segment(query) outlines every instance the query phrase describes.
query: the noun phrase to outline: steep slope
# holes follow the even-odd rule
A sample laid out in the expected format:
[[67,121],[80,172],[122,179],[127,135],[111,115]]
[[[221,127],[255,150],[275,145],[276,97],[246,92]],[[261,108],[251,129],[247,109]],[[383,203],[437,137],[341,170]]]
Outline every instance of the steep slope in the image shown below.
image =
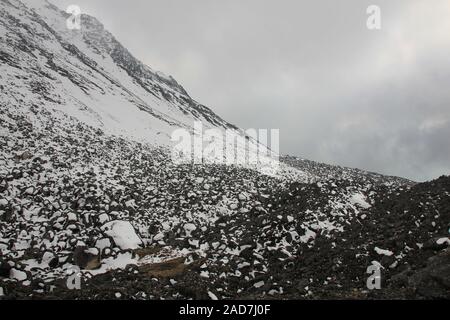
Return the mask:
[[[111,134],[159,146],[164,145],[179,153],[175,147],[181,145],[172,135],[182,129],[194,137],[200,137],[204,153],[194,153],[194,157],[200,161],[223,163],[225,159],[245,159],[250,154],[260,161],[252,164],[239,160],[243,166],[253,166],[269,174],[277,174],[278,167],[277,154],[269,150],[254,137],[223,120],[208,108],[193,100],[173,78],[152,70],[134,57],[92,16],[81,15],[81,30],[70,30],[66,24],[70,16],[45,0],[8,0],[0,2],[0,62],[0,87],[2,91],[1,103],[18,108],[27,108],[35,106],[44,106],[49,110],[58,110],[87,124]],[[180,149],[191,157],[193,144],[189,143]],[[221,137],[217,139],[206,134],[208,128],[220,133]],[[301,176],[306,180],[312,178],[306,173],[295,170],[294,174]],[[225,140],[227,135],[231,136],[231,140]]]
[[82,30],[69,30],[66,25],[68,15],[44,0],[32,1],[9,0],[0,2],[1,80],[3,102],[24,105],[45,104],[47,108],[56,108],[76,117],[86,123],[100,128],[111,133],[124,135],[152,143],[169,143],[170,133],[177,128],[192,128],[194,121],[200,121],[207,127],[226,129],[238,129],[223,120],[206,107],[191,99],[186,92],[173,78],[152,70],[133,57],[95,18],[85,15],[81,17]]

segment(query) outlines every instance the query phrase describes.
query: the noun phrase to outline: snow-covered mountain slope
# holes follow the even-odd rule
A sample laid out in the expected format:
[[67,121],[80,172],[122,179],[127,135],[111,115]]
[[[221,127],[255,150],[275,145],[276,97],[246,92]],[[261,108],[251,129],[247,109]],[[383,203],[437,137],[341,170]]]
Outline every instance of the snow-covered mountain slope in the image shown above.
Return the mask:
[[[245,158],[249,154],[255,155],[261,161],[255,166],[269,174],[279,174],[278,170],[308,180],[314,177],[284,165],[279,169],[276,153],[272,153],[254,137],[248,135],[242,130],[228,123],[207,107],[193,100],[176,80],[152,69],[138,60],[111,35],[95,17],[81,15],[80,30],[67,28],[67,20],[70,16],[45,0],[9,0],[0,2],[0,73],[1,103],[18,108],[26,108],[42,105],[48,110],[60,111],[104,132],[159,146],[164,145],[174,150],[178,142],[171,139],[177,130],[184,129],[193,136],[201,136],[204,151],[207,145],[214,146],[212,154],[200,153],[200,157],[211,162],[224,162],[223,157]],[[214,129],[222,134],[221,144],[203,133],[209,129]],[[231,134],[233,139],[225,141],[226,134]],[[224,149],[224,156],[216,151]],[[196,129],[196,123],[201,125],[200,130]],[[242,160],[244,166],[250,165]],[[194,157],[199,158],[198,152]]]
[[[325,176],[314,184],[275,178],[235,166],[199,165],[173,165],[164,149],[112,136],[59,112],[52,112],[41,106],[32,108],[32,114],[11,108],[0,108],[0,253],[0,286],[7,297],[109,298],[120,292],[122,297],[137,299],[168,298],[290,298],[371,296],[365,286],[365,269],[374,261],[383,265],[383,276],[388,286],[377,297],[415,297],[416,285],[425,297],[448,297],[448,291],[440,284],[447,275],[447,269],[423,270],[423,263],[448,246],[450,177],[419,185],[404,184],[386,179],[377,180],[352,170],[336,177],[325,175],[330,166],[315,164],[316,170]],[[81,290],[70,291],[66,280],[78,268],[82,269]],[[396,283],[398,277],[406,279],[406,294]],[[444,252],[438,263],[446,265]],[[34,126],[46,122],[47,126]]]
[[365,181],[366,184],[378,185],[383,184],[389,186],[413,185],[415,183],[405,178],[384,175],[359,169],[326,164],[313,161],[294,156],[281,156],[279,160],[291,167],[306,172],[315,177],[317,181],[338,180],[346,180],[358,183],[358,181]]
[[[175,80],[150,69],[131,56],[93,17],[83,16],[81,32],[66,29],[66,14],[43,0],[0,0],[0,297],[17,298],[112,298],[123,297],[137,299],[162,298],[291,298],[371,296],[365,285],[366,267],[374,261],[382,266],[388,288],[376,297],[415,297],[417,285],[425,297],[448,297],[446,261],[450,242],[448,235],[450,178],[444,177],[433,182],[418,185],[404,179],[322,164],[293,157],[282,157],[279,174],[271,176],[252,169],[234,165],[173,163],[168,145],[171,131],[180,128],[192,129],[194,121],[200,120],[205,127],[239,131],[205,107],[192,100]],[[68,290],[68,273],[80,270],[82,290]],[[429,265],[445,265],[431,274],[422,263],[429,258],[436,258]],[[406,284],[408,296],[395,280],[397,276]]]
[[98,127],[107,132],[131,137],[152,143],[160,144],[169,142],[171,132],[177,128],[192,128],[194,121],[201,121],[206,128],[237,129],[219,117],[208,108],[194,101],[180,85],[171,77],[155,71],[139,61],[125,48],[93,17],[86,15],[81,15],[81,30],[68,30],[66,22],[69,15],[44,0],[8,0],[0,2],[0,46],[2,102],[23,105],[45,104],[47,108],[61,110],[92,126]]

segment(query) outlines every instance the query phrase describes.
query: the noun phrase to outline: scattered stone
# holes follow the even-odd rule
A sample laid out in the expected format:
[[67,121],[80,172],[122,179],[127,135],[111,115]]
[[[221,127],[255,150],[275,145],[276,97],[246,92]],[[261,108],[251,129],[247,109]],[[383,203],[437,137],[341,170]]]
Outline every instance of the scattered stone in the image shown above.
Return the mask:
[[112,238],[115,243],[120,249],[124,250],[133,249],[137,249],[141,247],[143,243],[139,236],[136,233],[133,227],[130,222],[126,221],[121,221],[117,220],[109,222],[102,226],[102,230],[104,231],[106,235]]
[[10,271],[10,273],[9,278],[14,279],[18,281],[24,281],[28,279],[27,273],[24,271],[19,270],[15,268],[12,268]]
[[186,233],[186,236],[189,237],[190,237],[192,232],[196,230],[198,228],[195,225],[191,223],[188,223],[184,225],[184,229]]

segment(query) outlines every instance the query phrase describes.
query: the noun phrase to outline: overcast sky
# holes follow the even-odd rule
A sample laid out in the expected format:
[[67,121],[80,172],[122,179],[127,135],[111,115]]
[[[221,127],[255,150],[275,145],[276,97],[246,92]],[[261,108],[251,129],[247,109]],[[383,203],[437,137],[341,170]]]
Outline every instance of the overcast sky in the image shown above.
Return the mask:
[[[223,118],[243,128],[279,128],[281,152],[327,163],[356,167],[381,173],[406,177],[419,181],[450,173],[450,0],[399,0],[395,1],[335,0],[132,0],[50,0],[64,9],[70,4],[78,4],[83,12],[94,15],[138,58],[153,68],[173,76],[198,101],[209,106]],[[381,8],[381,30],[371,31],[366,28],[366,9],[373,3]]]

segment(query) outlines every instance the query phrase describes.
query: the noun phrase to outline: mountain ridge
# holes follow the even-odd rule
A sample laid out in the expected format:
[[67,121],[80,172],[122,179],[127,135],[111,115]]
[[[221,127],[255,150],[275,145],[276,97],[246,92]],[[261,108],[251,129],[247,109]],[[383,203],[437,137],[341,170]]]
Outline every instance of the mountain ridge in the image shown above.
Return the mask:
[[[139,137],[151,142],[155,140],[155,131],[163,132],[166,137],[165,144],[169,142],[169,134],[172,126],[190,128],[193,121],[201,121],[206,125],[223,129],[238,129],[216,115],[208,108],[192,100],[184,89],[171,77],[164,76],[159,72],[155,72],[134,57],[93,17],[82,15],[82,31],[64,29],[67,15],[45,0],[46,7],[39,6],[36,2],[28,1],[21,2],[14,0],[3,2],[3,6],[8,5],[12,8],[18,8],[23,4],[24,15],[4,15],[4,21],[11,21],[4,26],[7,31],[6,38],[9,43],[5,48],[10,49],[12,44],[16,45],[13,51],[2,50],[2,56],[12,67],[16,66],[22,55],[27,54],[36,60],[42,57],[47,59],[47,63],[36,70],[24,59],[25,65],[19,65],[23,69],[28,68],[28,76],[37,72],[44,73],[49,81],[44,81],[33,90],[40,90],[48,101],[63,102],[67,105],[73,104],[75,108],[86,108],[103,119],[110,117],[116,118],[126,116],[119,110],[114,110],[112,105],[117,104],[121,108],[136,114],[135,118],[141,118],[134,108],[150,114],[142,123],[133,124],[132,118],[126,125],[128,131],[141,131]],[[67,91],[53,80],[64,82],[68,79],[75,88]],[[72,114],[86,121],[90,120],[86,115],[70,110]],[[108,112],[95,106],[100,102],[109,107]],[[82,91],[83,95],[70,98],[70,94],[78,90]],[[25,6],[31,3],[35,5],[32,10]],[[37,33],[33,35],[34,30],[28,30],[32,24]],[[117,92],[121,92],[122,99],[117,99]],[[60,90],[59,97],[51,93]],[[54,90],[45,90],[46,85]],[[26,82],[22,89],[27,89]],[[146,137],[146,132],[153,133]],[[159,125],[163,127],[151,129]]]

